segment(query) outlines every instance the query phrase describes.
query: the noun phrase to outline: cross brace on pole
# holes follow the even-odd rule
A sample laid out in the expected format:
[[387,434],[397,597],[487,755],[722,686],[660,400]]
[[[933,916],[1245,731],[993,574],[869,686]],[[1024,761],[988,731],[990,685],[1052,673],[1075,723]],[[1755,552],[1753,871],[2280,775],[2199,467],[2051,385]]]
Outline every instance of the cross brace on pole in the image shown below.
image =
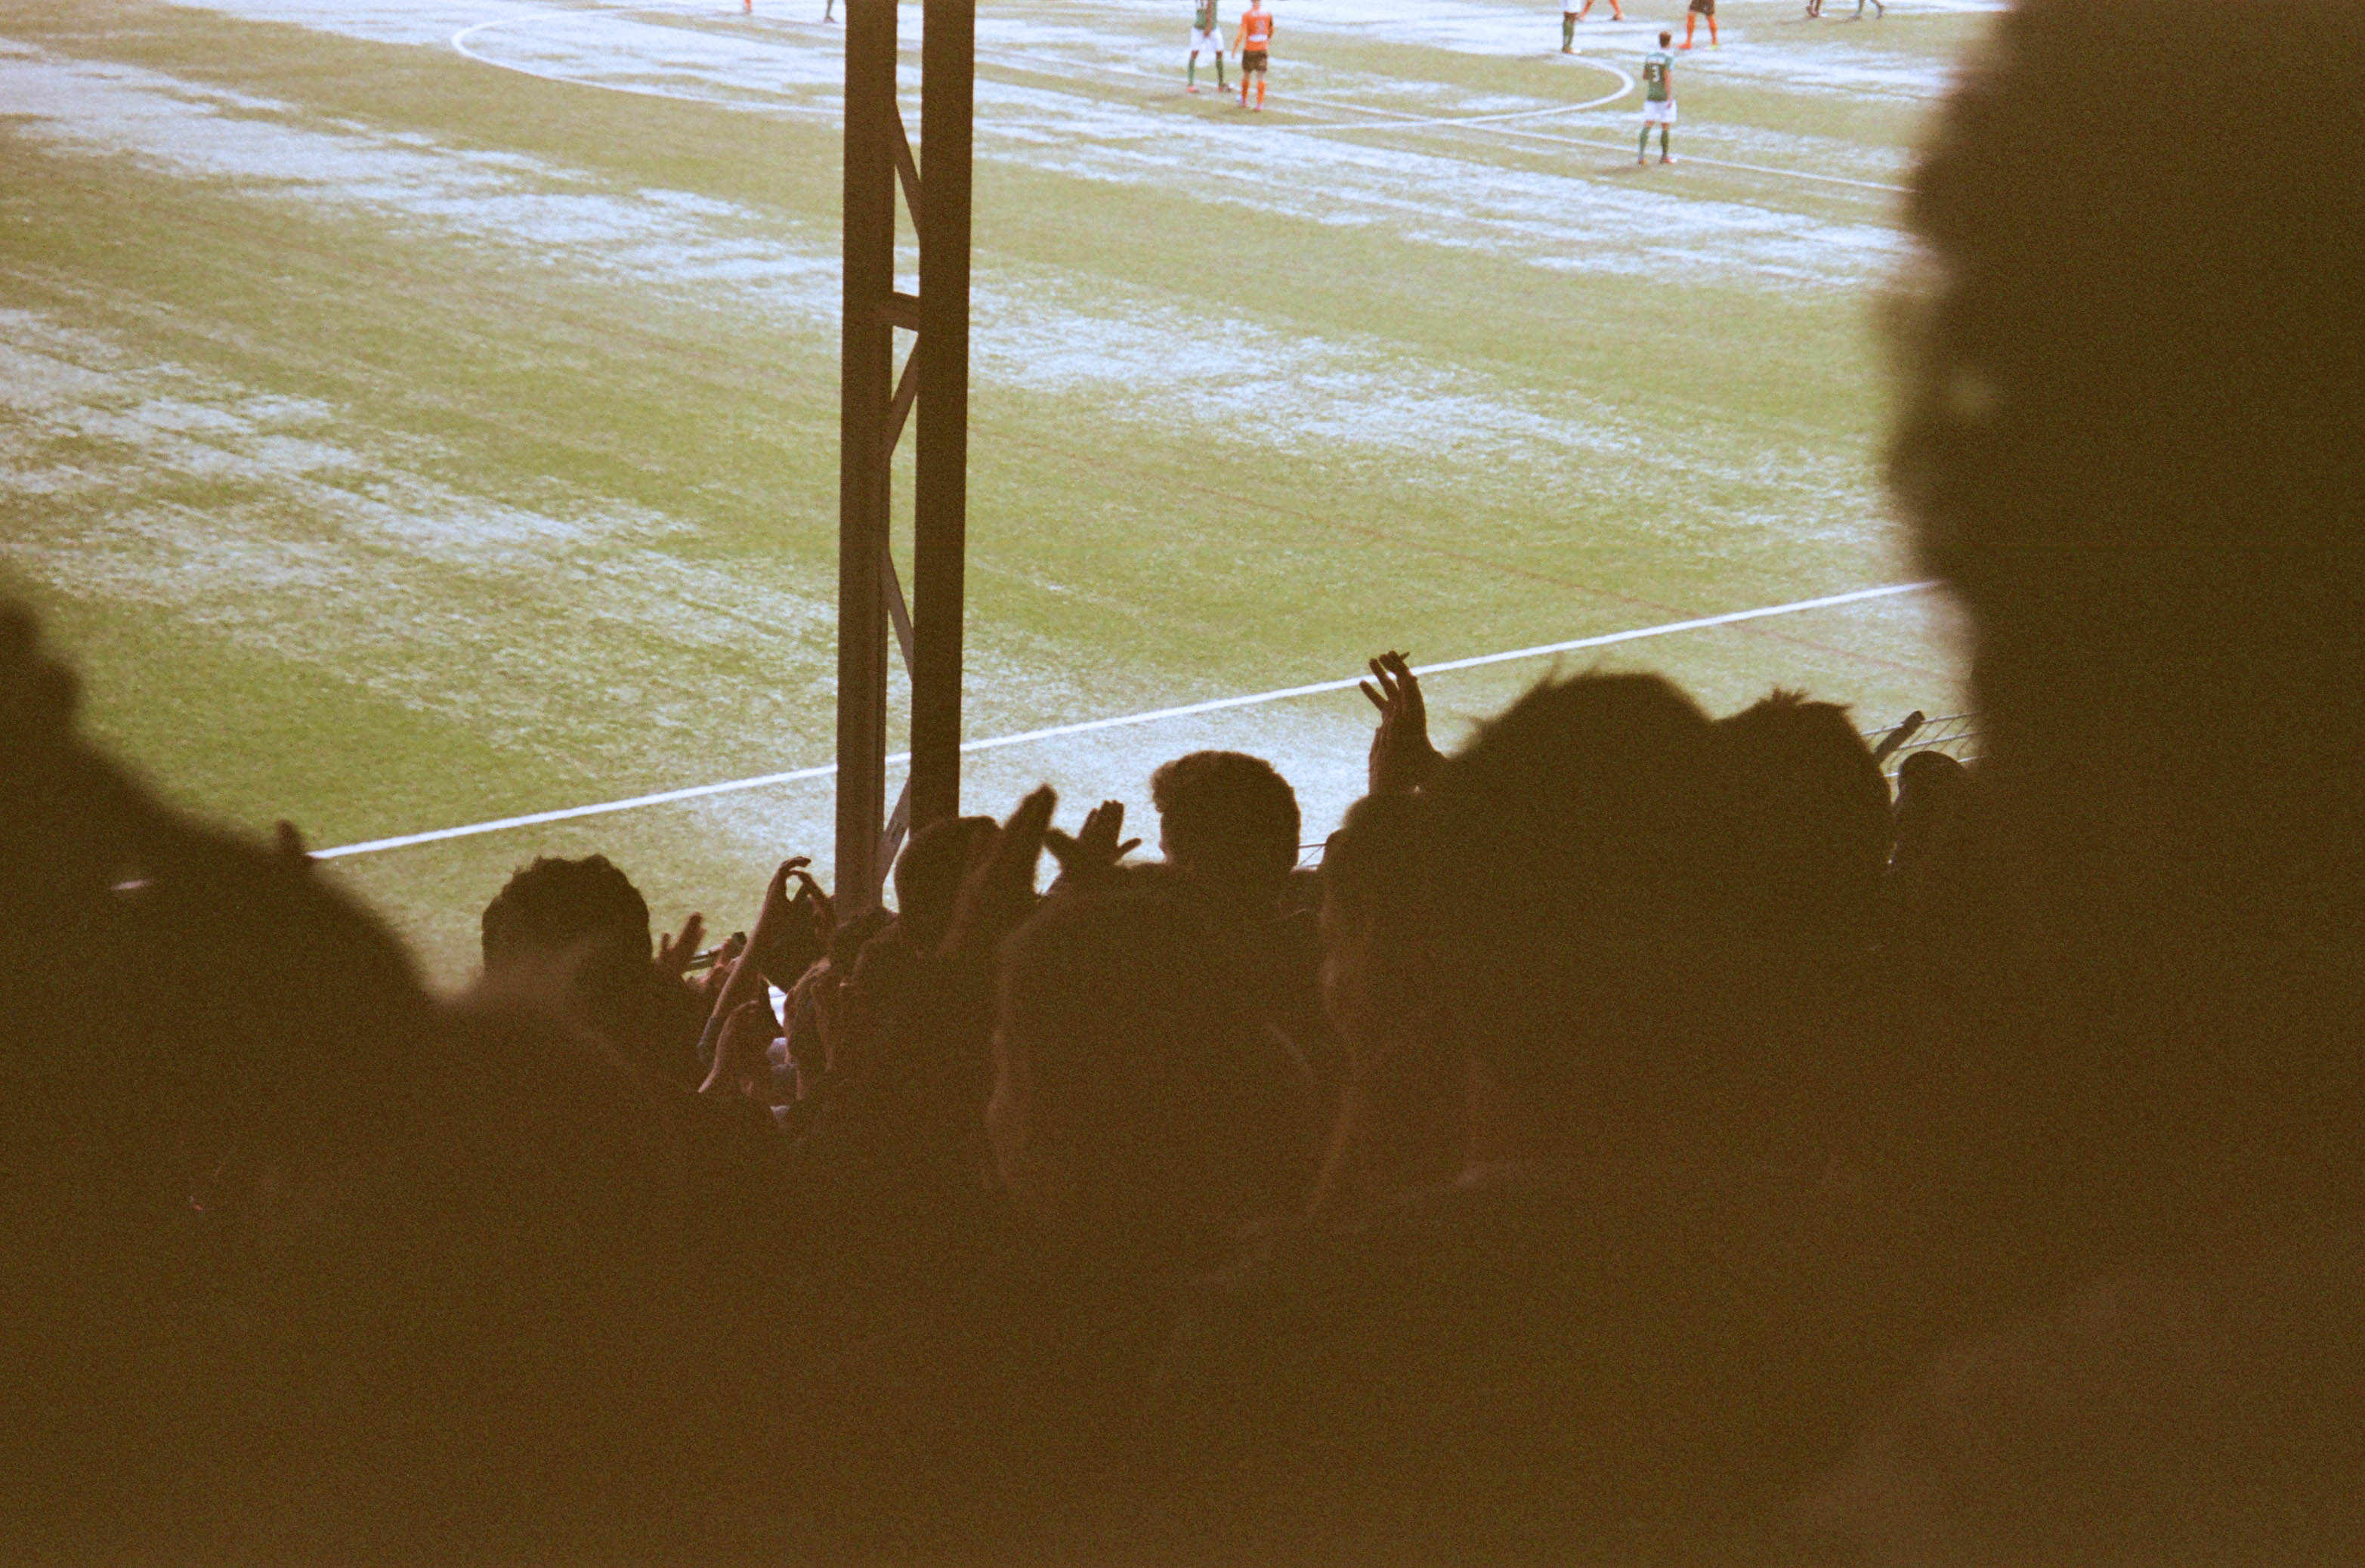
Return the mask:
[[[835,876],[841,914],[874,908],[903,834],[958,812],[965,549],[975,0],[923,0],[921,161],[914,159],[897,101],[895,0],[848,0],[846,10]],[[916,415],[913,594],[908,613],[891,553],[891,465],[904,425]],[[891,815],[884,794],[891,627],[912,682],[910,779]],[[899,186],[918,233],[921,285],[916,296],[897,290],[894,278],[895,198]],[[908,362],[895,373],[893,335],[899,326],[917,333]]]

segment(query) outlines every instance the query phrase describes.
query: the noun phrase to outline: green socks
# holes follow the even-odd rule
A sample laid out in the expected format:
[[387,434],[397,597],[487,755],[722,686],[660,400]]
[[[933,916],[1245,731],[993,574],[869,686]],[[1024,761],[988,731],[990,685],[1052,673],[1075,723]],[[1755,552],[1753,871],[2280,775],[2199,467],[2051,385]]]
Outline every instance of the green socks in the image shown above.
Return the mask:
[[1650,128],[1646,125],[1642,128],[1638,144],[1638,157],[1647,156],[1647,151]]
[[1565,51],[1572,46],[1576,19],[1574,15],[1564,11],[1563,15],[1563,48]]

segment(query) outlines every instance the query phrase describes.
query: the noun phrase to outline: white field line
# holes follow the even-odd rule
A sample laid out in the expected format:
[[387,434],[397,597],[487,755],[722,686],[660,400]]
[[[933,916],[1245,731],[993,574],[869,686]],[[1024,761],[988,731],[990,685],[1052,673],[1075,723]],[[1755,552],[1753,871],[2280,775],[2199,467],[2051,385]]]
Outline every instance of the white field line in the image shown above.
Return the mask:
[[[1906,194],[1911,188],[1904,185],[1740,162],[1689,154],[1678,162],[1743,171],[1782,178],[1842,185],[1887,193]],[[1593,141],[1513,128],[1487,128],[1492,134],[1524,138],[1564,147],[1579,147],[1623,152],[1623,144]]]
[[[314,850],[313,858],[324,859],[375,853],[480,834],[689,801],[832,776],[836,767],[828,764]],[[1670,635],[1923,590],[1936,585],[1933,580],[1879,586],[1795,601],[1416,666],[1413,673],[1425,677]],[[959,750],[969,754],[1264,704],[1354,688],[1365,678],[1358,676],[964,742]],[[897,753],[886,758],[891,767],[908,764],[909,753]]]
[[[1312,134],[1425,128],[1486,127],[1485,133],[1543,142],[1554,146],[1622,151],[1622,145],[1581,140],[1501,124],[1508,120],[1560,116],[1600,107],[1619,101],[1633,89],[1633,80],[1622,68],[1586,58],[1577,62],[1613,73],[1621,84],[1616,91],[1585,102],[1479,116],[1428,117],[1297,93],[1289,101],[1313,104],[1339,112],[1374,117],[1363,120],[1287,126],[1289,131]],[[471,62],[554,83],[727,107],[753,109],[756,106],[726,98],[569,77],[494,59],[469,49],[467,40],[487,30],[579,15],[647,13],[699,17],[717,15],[711,6],[644,4],[569,6],[491,19],[457,29],[449,41],[454,50]],[[1900,195],[1909,189],[1903,185],[1690,155],[1682,162]],[[980,59],[1022,73],[1071,77],[1079,71],[1047,72],[995,50],[979,50]],[[1164,81],[1158,73],[1129,67],[1107,66],[1094,73]],[[813,114],[825,112],[793,104],[767,105],[768,112]],[[1161,130],[1091,140],[1144,140],[1166,134]],[[1224,122],[1196,121],[1195,125],[1225,129]]]

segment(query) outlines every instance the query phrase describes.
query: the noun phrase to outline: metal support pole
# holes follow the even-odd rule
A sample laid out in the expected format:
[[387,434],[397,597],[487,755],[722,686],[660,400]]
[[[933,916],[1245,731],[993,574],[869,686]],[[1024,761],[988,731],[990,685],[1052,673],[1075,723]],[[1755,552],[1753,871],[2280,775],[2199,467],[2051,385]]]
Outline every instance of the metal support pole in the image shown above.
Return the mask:
[[959,812],[970,297],[971,183],[974,106],[975,0],[924,0],[921,202],[914,215],[920,258],[920,331],[916,347],[917,402],[910,792],[911,823],[914,830]]
[[895,0],[848,0],[845,9],[846,57],[837,741],[835,883],[839,913],[849,916],[876,907],[886,868],[881,862],[889,653],[885,579],[888,568],[890,409],[891,400],[895,157],[901,131],[896,110],[897,23]]

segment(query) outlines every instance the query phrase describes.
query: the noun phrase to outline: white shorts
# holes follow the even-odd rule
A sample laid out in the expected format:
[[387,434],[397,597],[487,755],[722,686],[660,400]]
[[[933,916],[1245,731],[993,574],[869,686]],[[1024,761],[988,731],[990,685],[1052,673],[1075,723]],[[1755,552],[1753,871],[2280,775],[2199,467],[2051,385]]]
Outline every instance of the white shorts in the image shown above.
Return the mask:
[[1190,51],[1194,53],[1208,53],[1220,58],[1225,51],[1225,43],[1220,34],[1213,31],[1204,32],[1194,29],[1191,34]]
[[1675,125],[1676,121],[1676,102],[1671,98],[1666,100],[1658,101],[1645,100],[1643,105],[1642,122],[1645,126],[1655,124]]

